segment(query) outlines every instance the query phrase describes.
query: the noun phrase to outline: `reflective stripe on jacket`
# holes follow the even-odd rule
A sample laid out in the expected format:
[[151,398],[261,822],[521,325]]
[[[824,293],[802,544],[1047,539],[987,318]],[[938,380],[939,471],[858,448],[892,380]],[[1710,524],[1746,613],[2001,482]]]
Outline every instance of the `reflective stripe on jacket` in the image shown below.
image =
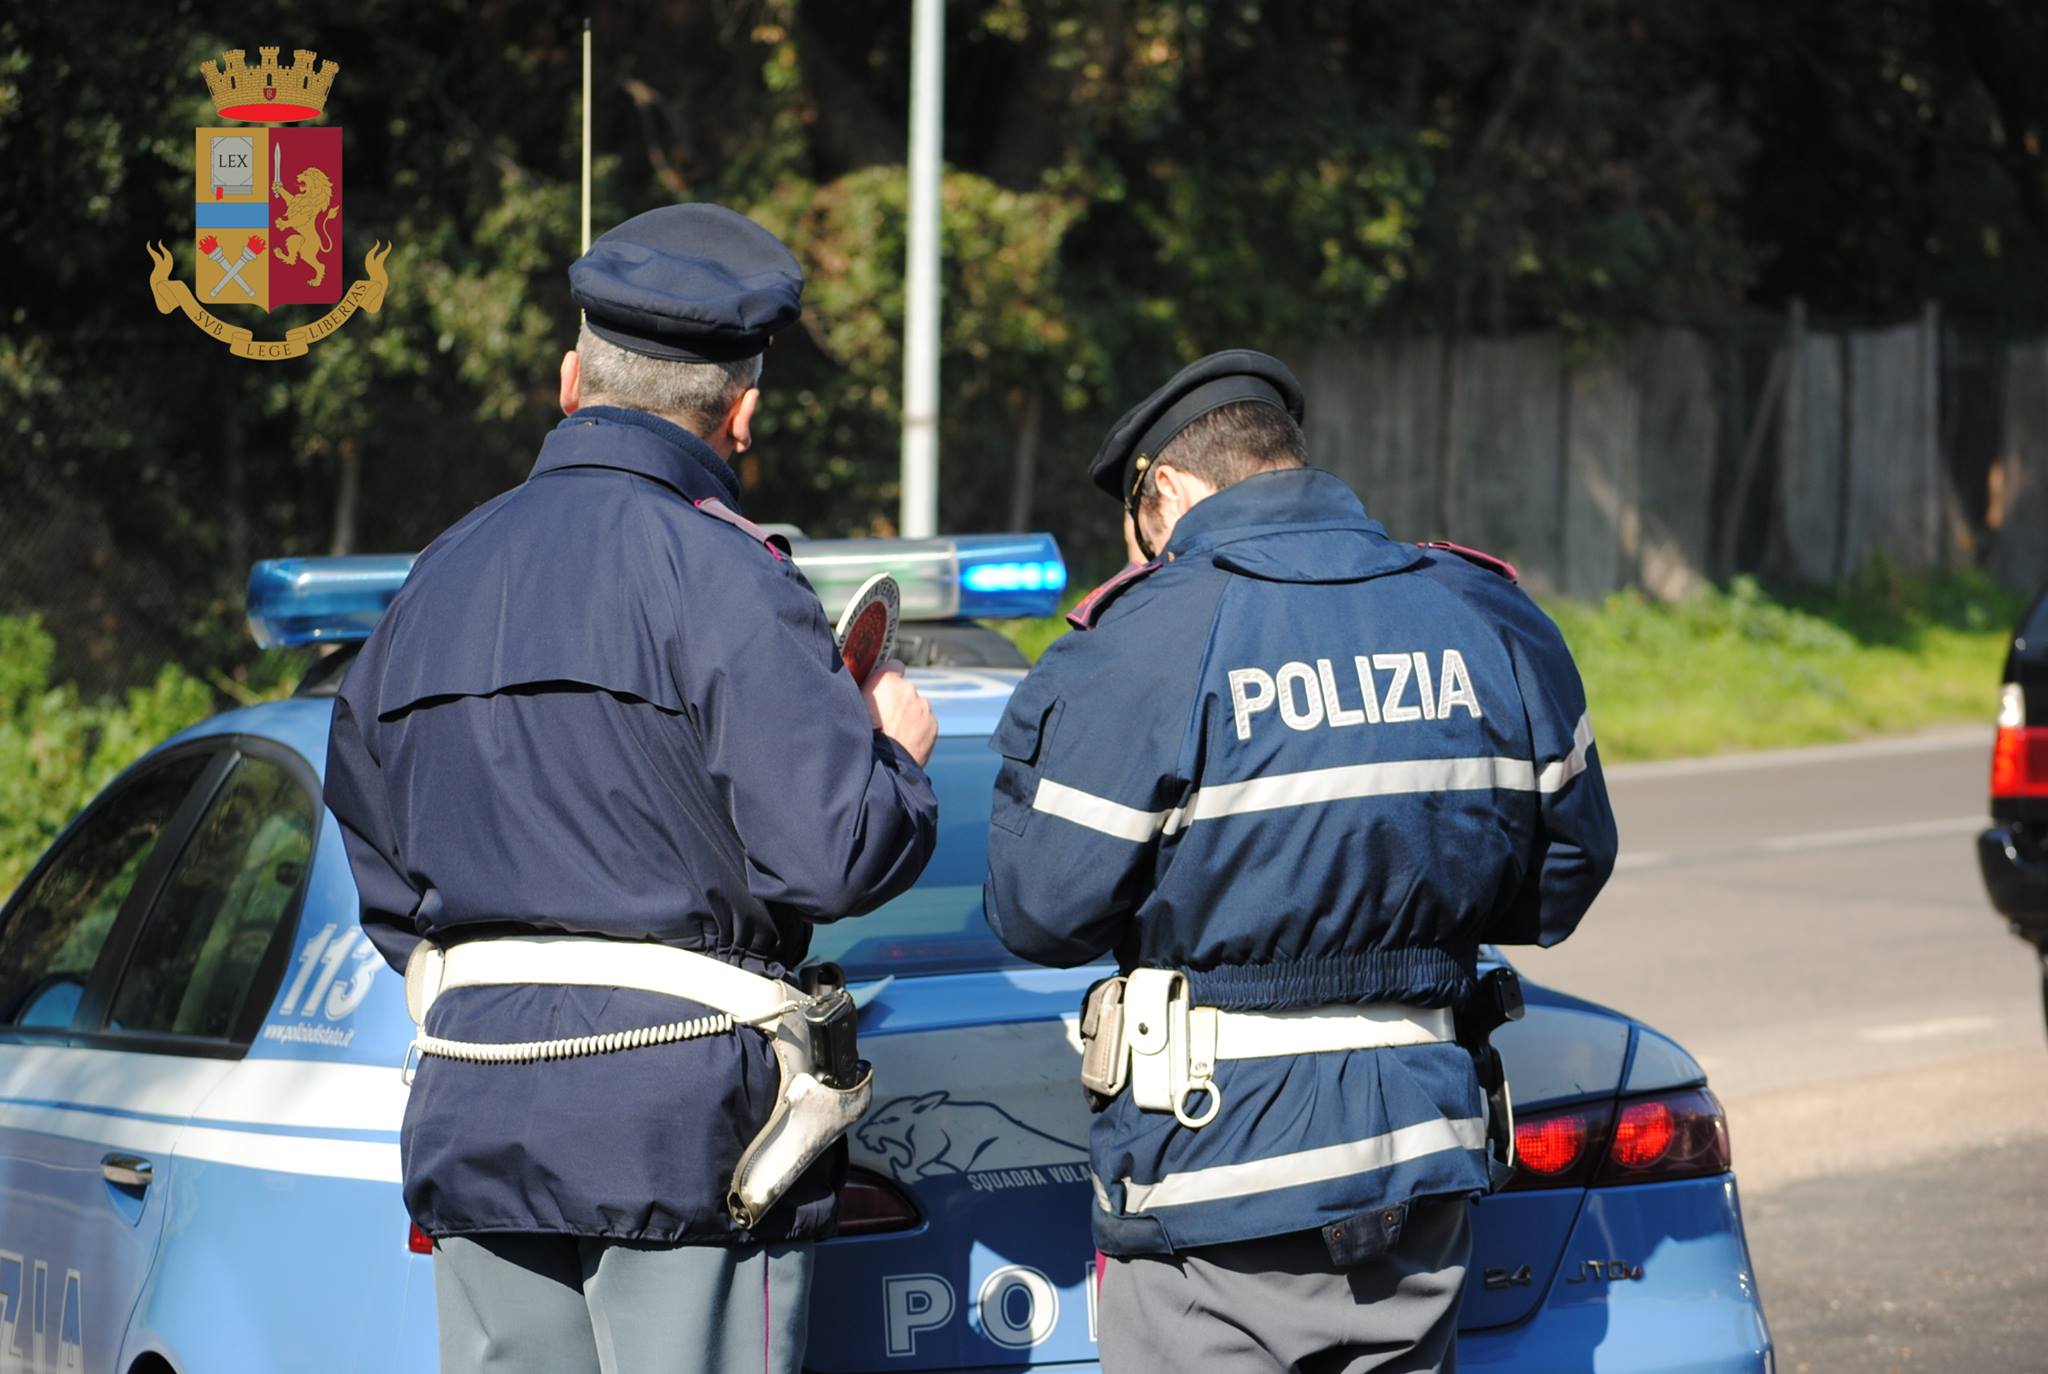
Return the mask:
[[[1201,502],[1180,521],[1161,566],[1118,591],[1089,630],[1058,640],[1017,690],[991,744],[1002,756],[990,832],[986,916],[1008,948],[1041,964],[1080,965],[1113,950],[1121,965],[1184,968],[1196,1003],[1246,1011],[1377,1001],[1449,1006],[1469,992],[1481,942],[1554,944],[1572,931],[1613,868],[1616,836],[1579,677],[1555,625],[1509,579],[1456,554],[1393,542],[1334,475],[1308,468],[1260,474]],[[1095,1120],[1091,1137],[1098,1245],[1117,1255],[1301,1231],[1411,1198],[1485,1189],[1484,1102],[1466,1052],[1447,1044],[1222,1063],[1222,1112],[1199,1131],[1134,1107],[1126,1092]]]

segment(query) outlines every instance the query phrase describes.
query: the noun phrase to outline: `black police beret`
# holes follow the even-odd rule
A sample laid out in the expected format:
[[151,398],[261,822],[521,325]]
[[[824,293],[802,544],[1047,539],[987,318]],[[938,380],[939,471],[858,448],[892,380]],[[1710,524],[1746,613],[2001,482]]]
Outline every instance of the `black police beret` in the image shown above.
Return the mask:
[[631,351],[659,358],[687,361],[734,361],[761,353],[773,335],[800,318],[803,275],[794,257],[778,238],[743,215],[713,203],[691,203],[660,208],[632,217],[598,238],[569,269],[571,292],[594,335]]
[[1142,476],[1141,458],[1147,466],[1162,447],[1195,420],[1224,405],[1239,402],[1267,403],[1283,410],[1299,424],[1304,417],[1304,397],[1299,381],[1285,364],[1268,354],[1237,348],[1212,354],[1193,362],[1117,421],[1088,469],[1094,483],[1121,502],[1128,503],[1134,483]]

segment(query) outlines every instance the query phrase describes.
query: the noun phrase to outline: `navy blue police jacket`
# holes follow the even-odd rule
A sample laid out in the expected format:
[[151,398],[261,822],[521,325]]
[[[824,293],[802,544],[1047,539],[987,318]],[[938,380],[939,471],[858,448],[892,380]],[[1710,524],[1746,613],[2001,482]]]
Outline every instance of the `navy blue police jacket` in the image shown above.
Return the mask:
[[[862,697],[842,666],[817,596],[781,551],[739,522],[732,471],[698,438],[659,418],[609,407],[580,410],[549,435],[528,480],[447,529],[425,552],[348,673],[333,711],[325,799],[342,826],[369,939],[399,969],[422,936],[443,944],[507,934],[562,933],[673,945],[779,978],[805,958],[813,923],[865,912],[911,885],[933,850],[937,807],[928,779],[904,751],[872,728]],[[412,1087],[401,1139],[405,1203],[429,1235],[522,1231],[710,1245],[817,1237],[833,1227],[844,1150],[827,1154],[751,1232],[737,1229],[724,1205],[734,1164],[777,1099],[779,1075],[765,1036],[747,1031],[542,1064],[479,1064],[427,1057]],[[643,991],[523,985],[450,990],[431,1006],[427,1031],[460,1041],[517,1042],[650,1027],[704,1014],[702,1005]]]
[[[1088,630],[1059,639],[1018,687],[991,742],[1001,756],[989,840],[985,914],[1007,948],[1039,964],[1078,966],[1113,951],[1120,966],[1182,969],[1194,1004],[1248,1012],[1347,1004],[1455,1005],[1472,992],[1482,942],[1553,944],[1571,933],[1612,870],[1617,837],[1576,669],[1556,627],[1507,576],[1455,552],[1392,541],[1339,478],[1312,468],[1260,473],[1197,504],[1179,521],[1160,563],[1108,585],[1076,613]],[[1445,1043],[1219,1063],[1220,1113],[1199,1130],[1136,1108],[1126,1090],[1094,1119],[1090,1143],[1096,1244],[1109,1255],[1155,1253],[1307,1230],[1421,1198],[1486,1190],[1485,1100],[1468,1052]]]

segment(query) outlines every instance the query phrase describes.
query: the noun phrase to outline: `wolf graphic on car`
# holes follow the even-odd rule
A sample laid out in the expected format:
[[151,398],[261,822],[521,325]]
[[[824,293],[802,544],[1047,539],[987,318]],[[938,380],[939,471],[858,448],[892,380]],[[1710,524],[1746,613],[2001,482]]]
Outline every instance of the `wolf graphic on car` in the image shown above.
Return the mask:
[[[906,1182],[941,1176],[1076,1167],[1086,1158],[1086,1146],[1034,1129],[991,1102],[954,1099],[944,1090],[898,1097],[881,1104],[856,1131],[857,1140],[872,1154],[886,1161],[897,1179]],[[1038,1182],[1066,1181],[1048,1176]]]

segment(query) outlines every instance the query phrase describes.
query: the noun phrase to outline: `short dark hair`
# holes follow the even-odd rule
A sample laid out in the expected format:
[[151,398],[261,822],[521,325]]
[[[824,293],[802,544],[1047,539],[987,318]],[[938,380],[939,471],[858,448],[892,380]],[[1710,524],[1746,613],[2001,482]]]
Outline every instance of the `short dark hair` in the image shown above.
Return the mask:
[[[1223,405],[1187,425],[1159,451],[1152,466],[1170,465],[1221,490],[1260,472],[1307,465],[1307,448],[1302,430],[1287,412],[1269,403],[1241,401]],[[1143,500],[1148,509],[1157,501],[1156,488],[1147,484]]]

